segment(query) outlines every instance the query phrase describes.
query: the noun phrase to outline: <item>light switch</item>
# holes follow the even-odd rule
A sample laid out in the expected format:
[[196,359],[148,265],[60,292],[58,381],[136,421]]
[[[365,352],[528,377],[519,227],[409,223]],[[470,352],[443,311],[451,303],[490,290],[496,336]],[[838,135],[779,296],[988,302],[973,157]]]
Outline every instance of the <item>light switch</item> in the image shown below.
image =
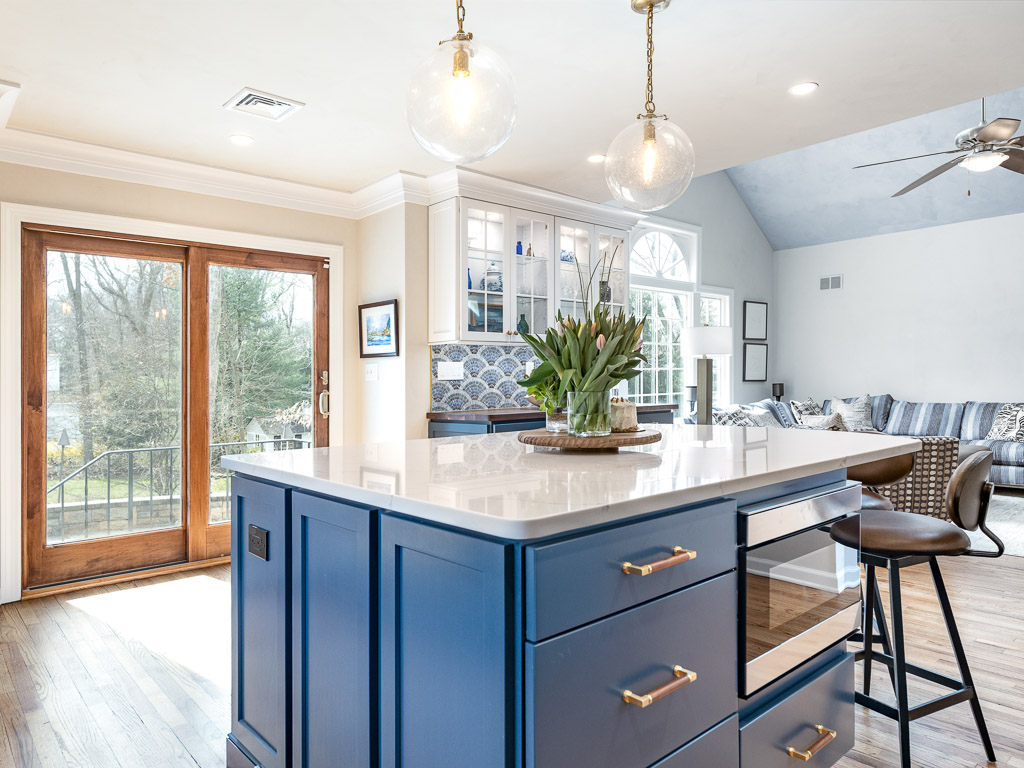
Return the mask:
[[524,365],[525,373],[525,377],[529,377],[533,372],[535,368],[535,363],[531,360],[532,361],[527,361]]
[[437,379],[442,381],[455,380],[464,380],[464,365],[463,361],[452,362],[450,361],[438,361],[438,368]]
[[374,362],[375,363],[366,363],[364,368],[365,374],[365,381],[379,381],[379,364]]

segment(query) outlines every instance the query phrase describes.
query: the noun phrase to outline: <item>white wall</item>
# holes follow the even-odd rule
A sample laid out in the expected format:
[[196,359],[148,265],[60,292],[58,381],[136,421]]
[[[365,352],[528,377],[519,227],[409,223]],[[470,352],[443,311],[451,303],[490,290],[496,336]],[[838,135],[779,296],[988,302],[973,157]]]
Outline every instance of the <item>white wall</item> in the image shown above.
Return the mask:
[[[733,310],[734,346],[733,367],[733,400],[737,402],[751,402],[770,396],[770,382],[780,380],[775,377],[777,313],[773,290],[773,251],[725,171],[695,178],[679,201],[656,214],[702,227],[702,282],[707,285],[734,289]],[[769,338],[768,383],[742,383],[742,304],[744,300],[765,301],[769,303]]]
[[[817,398],[890,393],[899,399],[934,401],[1024,401],[1024,213],[776,252],[775,256],[777,352],[775,375],[787,383],[787,395]],[[819,276],[844,274],[843,290],[819,292]]]

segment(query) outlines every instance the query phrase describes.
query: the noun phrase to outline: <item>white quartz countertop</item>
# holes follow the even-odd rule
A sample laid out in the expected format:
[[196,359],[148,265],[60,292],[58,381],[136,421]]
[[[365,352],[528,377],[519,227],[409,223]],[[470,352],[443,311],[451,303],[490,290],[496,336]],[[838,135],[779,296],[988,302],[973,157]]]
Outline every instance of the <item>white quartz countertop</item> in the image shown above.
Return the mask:
[[569,454],[523,445],[514,432],[225,456],[221,464],[231,471],[501,538],[525,541],[635,516],[920,450],[917,439],[884,435],[761,428],[677,425],[644,425],[662,431],[662,442],[609,454]]

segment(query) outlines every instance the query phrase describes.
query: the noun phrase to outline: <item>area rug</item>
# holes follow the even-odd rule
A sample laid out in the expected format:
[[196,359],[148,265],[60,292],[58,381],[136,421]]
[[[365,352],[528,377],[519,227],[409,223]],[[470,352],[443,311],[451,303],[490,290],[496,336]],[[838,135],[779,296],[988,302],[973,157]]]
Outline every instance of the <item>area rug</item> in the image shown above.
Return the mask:
[[[999,488],[993,497],[988,514],[988,527],[1006,544],[1006,555],[1024,556],[1024,491],[1020,490]],[[979,531],[970,534],[973,546],[980,549],[992,550],[992,543]]]

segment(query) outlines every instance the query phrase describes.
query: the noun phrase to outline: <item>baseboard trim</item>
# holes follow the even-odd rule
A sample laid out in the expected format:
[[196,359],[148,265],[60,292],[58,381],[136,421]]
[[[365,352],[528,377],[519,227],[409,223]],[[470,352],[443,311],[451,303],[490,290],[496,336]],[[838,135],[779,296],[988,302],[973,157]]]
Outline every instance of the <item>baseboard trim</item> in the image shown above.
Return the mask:
[[26,600],[77,591],[95,587],[201,569],[230,563],[230,555],[225,556],[192,562],[184,562],[139,569],[77,580],[23,590],[21,596],[21,600]]

